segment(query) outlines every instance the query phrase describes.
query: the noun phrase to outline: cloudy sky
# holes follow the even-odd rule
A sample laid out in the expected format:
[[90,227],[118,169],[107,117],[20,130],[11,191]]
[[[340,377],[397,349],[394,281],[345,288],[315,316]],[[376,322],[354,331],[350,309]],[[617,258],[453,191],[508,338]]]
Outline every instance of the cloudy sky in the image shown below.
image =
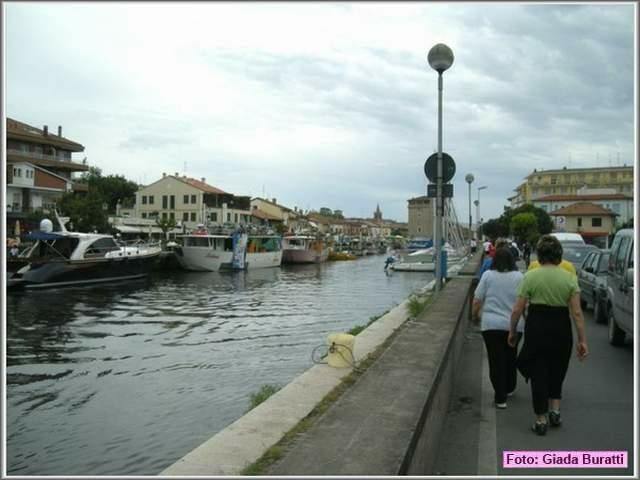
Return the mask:
[[88,164],[146,185],[166,172],[206,178],[208,183],[234,194],[271,197],[290,207],[342,209],[347,216],[370,217],[378,203],[386,218],[407,221],[407,199],[425,194],[427,181],[423,171],[425,159],[437,149],[437,74],[427,64],[427,53],[435,43],[447,43],[456,55],[453,67],[445,73],[443,149],[456,160],[455,203],[460,221],[468,220],[468,188],[464,176],[473,173],[472,199],[477,199],[477,187],[488,186],[481,194],[481,217],[497,217],[518,184],[534,168],[591,167],[633,163],[635,157],[634,130],[634,5],[627,4],[379,3],[4,3],[5,115],[36,126],[63,127],[63,135],[84,145]]

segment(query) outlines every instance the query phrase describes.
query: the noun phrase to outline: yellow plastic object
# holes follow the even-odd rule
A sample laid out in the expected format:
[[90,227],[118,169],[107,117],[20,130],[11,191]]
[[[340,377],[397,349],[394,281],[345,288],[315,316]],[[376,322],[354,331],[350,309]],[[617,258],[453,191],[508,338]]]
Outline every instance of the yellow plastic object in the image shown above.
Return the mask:
[[355,340],[355,336],[344,333],[334,333],[327,336],[328,352],[328,365],[332,367],[339,368],[353,367],[355,363],[353,353]]

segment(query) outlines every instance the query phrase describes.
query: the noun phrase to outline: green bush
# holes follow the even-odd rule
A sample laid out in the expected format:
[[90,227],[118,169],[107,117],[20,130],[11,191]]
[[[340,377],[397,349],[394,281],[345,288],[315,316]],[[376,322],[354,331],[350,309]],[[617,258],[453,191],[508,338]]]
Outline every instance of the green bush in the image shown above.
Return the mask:
[[247,412],[258,406],[278,391],[279,391],[281,387],[276,385],[264,384],[257,393],[251,394],[250,399],[250,404],[249,408]]
[[412,317],[417,317],[424,309],[429,301],[430,297],[429,296],[423,297],[419,296],[413,293],[409,298],[408,305],[408,311]]

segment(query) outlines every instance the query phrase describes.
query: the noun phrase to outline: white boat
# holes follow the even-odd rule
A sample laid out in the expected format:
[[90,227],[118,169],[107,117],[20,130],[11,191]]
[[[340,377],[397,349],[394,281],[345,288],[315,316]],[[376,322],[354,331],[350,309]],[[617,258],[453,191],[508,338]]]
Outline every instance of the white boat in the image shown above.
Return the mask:
[[395,271],[425,271],[430,272],[435,270],[435,264],[433,258],[433,249],[431,248],[418,250],[405,256],[398,262],[390,264],[388,267]]
[[32,233],[27,238],[35,241],[33,245],[21,254],[12,264],[17,268],[7,271],[7,286],[11,288],[22,288],[29,289],[70,286],[81,286],[98,283],[128,280],[146,277],[162,252],[160,245],[141,244],[127,245],[119,244],[113,236],[107,234],[72,232],[66,230],[65,221],[56,215],[61,230],[53,232],[53,223],[45,218],[40,224],[40,230]]
[[202,231],[198,231],[191,234],[178,236],[183,242],[182,246],[175,247],[176,257],[181,266],[186,270],[201,271],[240,270],[274,267],[280,266],[282,261],[282,248],[281,237],[276,235],[258,235],[242,233],[228,234],[212,234]]
[[329,251],[328,247],[324,241],[313,236],[307,235],[285,235],[282,239],[282,263],[319,263],[327,260]]

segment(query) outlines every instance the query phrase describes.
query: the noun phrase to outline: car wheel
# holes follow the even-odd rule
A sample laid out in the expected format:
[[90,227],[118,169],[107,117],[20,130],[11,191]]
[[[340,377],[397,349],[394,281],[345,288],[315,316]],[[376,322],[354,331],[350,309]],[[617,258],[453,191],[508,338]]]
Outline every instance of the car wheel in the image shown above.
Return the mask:
[[594,301],[593,317],[596,323],[601,324],[602,324],[606,323],[607,319],[605,315],[601,303],[601,301],[596,297],[595,296]]
[[608,336],[610,344],[616,346],[620,346],[624,344],[625,336],[625,332],[618,327],[616,323],[612,308],[609,308],[608,323]]

